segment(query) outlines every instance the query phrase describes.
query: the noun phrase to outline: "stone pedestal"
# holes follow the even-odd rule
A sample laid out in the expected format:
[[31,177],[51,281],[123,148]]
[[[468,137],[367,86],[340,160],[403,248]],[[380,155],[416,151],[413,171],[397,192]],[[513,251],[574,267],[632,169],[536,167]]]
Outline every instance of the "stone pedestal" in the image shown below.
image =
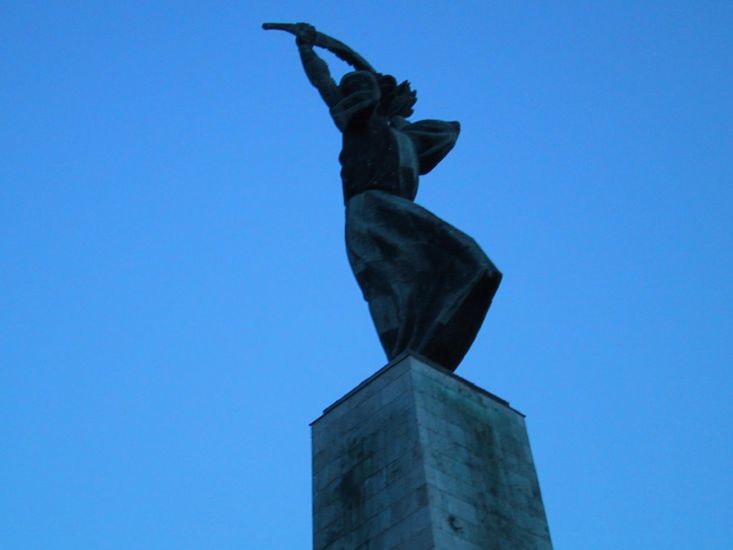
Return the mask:
[[515,550],[552,548],[546,518],[523,416],[506,402],[451,373],[416,356],[407,355],[392,362],[324,411],[323,415],[312,423],[314,550],[406,549],[413,550]]

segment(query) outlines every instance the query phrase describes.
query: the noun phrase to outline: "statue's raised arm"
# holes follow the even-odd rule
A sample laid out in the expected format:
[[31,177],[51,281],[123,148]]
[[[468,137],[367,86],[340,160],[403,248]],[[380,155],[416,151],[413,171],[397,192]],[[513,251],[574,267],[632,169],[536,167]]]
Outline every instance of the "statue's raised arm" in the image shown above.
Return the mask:
[[317,31],[313,26],[307,23],[299,23],[295,24],[285,23],[265,23],[261,26],[266,30],[281,30],[292,33],[298,37],[306,38],[312,35],[312,45],[326,49],[353,67],[357,70],[366,70],[376,74],[375,69],[359,54],[342,42],[321,32]]
[[372,66],[360,55],[342,42],[317,31],[313,26],[307,23],[265,23],[261,26],[266,30],[282,30],[295,35],[302,63],[307,76],[312,85],[316,88],[329,108],[334,106],[341,98],[338,86],[332,78],[327,65],[314,51],[313,45],[326,49],[358,70],[376,73]]

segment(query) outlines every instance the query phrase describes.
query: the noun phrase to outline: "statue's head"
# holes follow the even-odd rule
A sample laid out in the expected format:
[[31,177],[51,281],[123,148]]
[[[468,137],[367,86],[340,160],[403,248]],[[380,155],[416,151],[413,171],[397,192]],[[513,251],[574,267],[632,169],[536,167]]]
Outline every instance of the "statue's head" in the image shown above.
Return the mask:
[[413,107],[417,101],[416,92],[411,89],[408,80],[398,85],[396,80],[392,75],[378,74],[367,71],[352,71],[344,75],[340,82],[339,87],[344,96],[363,91],[369,91],[380,95],[378,110],[379,114],[389,118],[396,116],[409,117],[413,112]]
[[409,82],[405,81],[398,85],[396,79],[391,75],[380,74],[378,77],[378,82],[381,94],[381,98],[379,106],[379,112],[387,117],[400,116],[407,118],[413,114],[413,107],[417,100],[417,92],[411,89]]
[[378,85],[374,74],[369,71],[354,71],[345,74],[340,82],[339,87],[343,95],[346,96],[360,92],[372,92],[376,94],[378,91]]

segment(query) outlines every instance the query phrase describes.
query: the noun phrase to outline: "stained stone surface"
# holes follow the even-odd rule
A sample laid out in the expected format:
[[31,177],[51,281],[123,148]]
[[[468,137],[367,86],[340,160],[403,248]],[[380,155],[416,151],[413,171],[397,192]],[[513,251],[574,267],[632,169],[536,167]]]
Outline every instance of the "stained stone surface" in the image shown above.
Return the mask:
[[405,355],[386,366],[329,408],[312,425],[313,455],[313,494],[314,546],[315,550],[393,549],[491,549],[512,550],[552,548],[548,527],[523,416],[500,399],[448,371],[412,355]]

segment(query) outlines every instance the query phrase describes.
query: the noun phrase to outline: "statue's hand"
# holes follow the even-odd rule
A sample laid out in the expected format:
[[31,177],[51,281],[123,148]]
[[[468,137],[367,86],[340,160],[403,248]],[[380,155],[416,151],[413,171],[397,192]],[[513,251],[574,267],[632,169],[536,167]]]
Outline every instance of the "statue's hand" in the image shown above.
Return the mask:
[[308,45],[312,45],[316,38],[316,31],[315,27],[307,23],[295,23],[296,43],[299,45],[303,44]]

